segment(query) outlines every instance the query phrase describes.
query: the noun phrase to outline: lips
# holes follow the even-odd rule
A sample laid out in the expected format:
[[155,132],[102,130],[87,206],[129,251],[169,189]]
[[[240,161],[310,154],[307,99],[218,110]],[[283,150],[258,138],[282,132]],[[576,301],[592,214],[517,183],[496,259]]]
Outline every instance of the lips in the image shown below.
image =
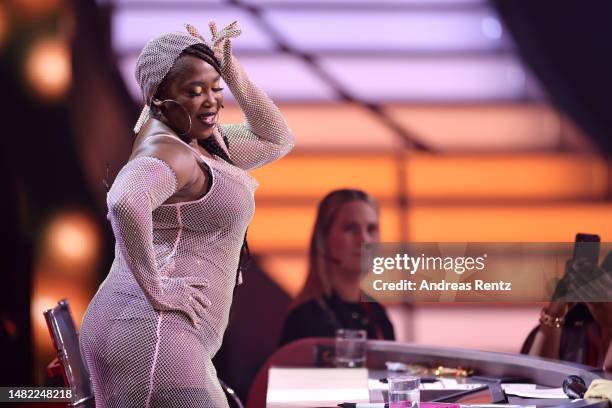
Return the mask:
[[201,113],[197,115],[197,119],[204,125],[208,127],[210,127],[215,125],[217,121],[218,111],[214,111],[212,112],[207,112]]

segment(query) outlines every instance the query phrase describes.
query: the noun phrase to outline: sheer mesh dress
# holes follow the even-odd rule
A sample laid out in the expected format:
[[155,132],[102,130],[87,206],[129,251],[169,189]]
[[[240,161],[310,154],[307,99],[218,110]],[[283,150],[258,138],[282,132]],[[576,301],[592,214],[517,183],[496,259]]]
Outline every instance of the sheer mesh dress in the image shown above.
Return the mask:
[[[241,68],[232,81],[226,81],[245,114],[246,123],[239,125],[219,125],[215,130],[216,140],[228,139],[229,156],[235,165],[203,155],[169,132],[150,136],[171,138],[193,152],[200,167],[211,175],[211,186],[205,195],[193,201],[164,204],[176,191],[176,177],[171,167],[156,157],[140,157],[130,160],[120,171],[107,197],[108,215],[116,240],[115,259],[110,271],[89,306],[81,326],[81,348],[92,379],[97,407],[226,407],[227,403],[218,381],[211,359],[220,347],[229,316],[240,253],[246,229],[254,213],[254,192],[258,183],[246,172],[286,155],[293,147],[293,137],[279,111],[269,98],[246,78]],[[200,325],[194,326],[188,312],[201,314]]]

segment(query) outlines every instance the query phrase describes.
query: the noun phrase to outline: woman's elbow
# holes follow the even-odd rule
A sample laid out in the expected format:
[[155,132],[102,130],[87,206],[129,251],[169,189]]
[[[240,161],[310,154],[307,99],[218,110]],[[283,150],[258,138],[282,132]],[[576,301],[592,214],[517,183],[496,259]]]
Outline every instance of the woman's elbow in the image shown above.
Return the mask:
[[288,127],[281,138],[281,142],[279,145],[279,156],[282,157],[286,155],[294,149],[296,140],[295,141],[295,136],[291,130]]
[[295,140],[293,139],[291,139],[281,146],[280,157],[284,157],[285,156],[292,151],[295,146]]

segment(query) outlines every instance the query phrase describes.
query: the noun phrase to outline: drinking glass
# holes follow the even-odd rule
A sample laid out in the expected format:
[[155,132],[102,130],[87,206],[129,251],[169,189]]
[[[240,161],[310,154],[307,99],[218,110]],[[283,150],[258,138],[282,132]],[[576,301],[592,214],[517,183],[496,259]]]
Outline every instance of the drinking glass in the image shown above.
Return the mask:
[[420,392],[419,388],[420,382],[420,378],[415,376],[403,375],[399,375],[397,376],[389,377],[388,380],[389,390],[388,394],[389,398],[389,408],[418,408],[420,400]]
[[336,367],[347,367],[351,368],[364,366],[366,357],[366,340],[367,336],[365,330],[339,329],[336,331],[335,346],[335,351]]

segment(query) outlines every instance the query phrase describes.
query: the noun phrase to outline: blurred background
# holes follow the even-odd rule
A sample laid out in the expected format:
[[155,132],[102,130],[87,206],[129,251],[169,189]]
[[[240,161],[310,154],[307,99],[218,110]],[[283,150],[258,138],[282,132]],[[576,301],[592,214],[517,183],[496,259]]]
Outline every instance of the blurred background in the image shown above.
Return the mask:
[[[260,184],[256,195],[257,211],[248,233],[254,261],[237,291],[230,324],[216,363],[220,375],[244,397],[258,368],[275,349],[286,308],[305,280],[307,249],[318,201],[330,190],[342,187],[362,188],[381,201],[382,241],[570,242],[576,232],[599,233],[605,242],[612,236],[612,201],[609,157],[612,150],[612,24],[612,3],[602,0],[485,1],[477,0],[3,0],[0,4],[1,167],[4,181],[2,272],[0,303],[0,347],[4,352],[0,385],[41,385],[47,383],[45,366],[55,356],[42,313],[63,298],[68,298],[77,322],[112,264],[114,239],[106,218],[105,193],[130,153],[133,126],[143,101],[133,75],[136,57],[146,41],[165,31],[182,30],[186,21],[206,32],[208,19],[215,19],[220,27],[238,19],[244,34],[233,43],[235,52],[254,82],[267,91],[281,109],[298,140],[296,149],[285,159],[253,172]],[[541,304],[388,304],[399,341],[517,352],[528,332],[536,325]],[[241,122],[241,113],[228,94],[222,122]]]

